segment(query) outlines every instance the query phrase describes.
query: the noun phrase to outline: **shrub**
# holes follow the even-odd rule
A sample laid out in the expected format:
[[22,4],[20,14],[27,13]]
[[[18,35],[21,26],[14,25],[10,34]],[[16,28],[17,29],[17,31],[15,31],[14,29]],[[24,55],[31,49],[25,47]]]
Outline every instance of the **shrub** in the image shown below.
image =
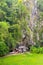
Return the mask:
[[4,42],[0,42],[0,57],[6,55],[9,51],[9,49]]
[[40,47],[39,50],[40,53],[43,54],[43,47]]
[[42,55],[43,51],[43,47],[38,47],[38,48],[33,46],[30,48],[30,52],[35,53],[41,53]]
[[30,49],[31,52],[33,53],[37,53],[38,51],[36,47],[32,46]]

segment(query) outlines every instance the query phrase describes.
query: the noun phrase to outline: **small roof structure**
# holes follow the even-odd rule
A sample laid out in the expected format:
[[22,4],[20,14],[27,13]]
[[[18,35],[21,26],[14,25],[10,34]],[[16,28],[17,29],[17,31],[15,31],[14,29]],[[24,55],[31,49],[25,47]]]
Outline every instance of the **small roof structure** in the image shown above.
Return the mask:
[[21,48],[27,48],[24,46],[19,46],[19,50]]

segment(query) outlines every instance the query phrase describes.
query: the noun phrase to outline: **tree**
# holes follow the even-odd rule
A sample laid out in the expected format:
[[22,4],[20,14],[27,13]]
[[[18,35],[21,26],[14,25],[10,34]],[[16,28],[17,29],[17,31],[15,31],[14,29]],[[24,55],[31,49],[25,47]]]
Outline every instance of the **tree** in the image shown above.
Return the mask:
[[9,51],[8,45],[7,47],[5,43],[1,41],[0,44],[0,57],[5,55],[10,52]]

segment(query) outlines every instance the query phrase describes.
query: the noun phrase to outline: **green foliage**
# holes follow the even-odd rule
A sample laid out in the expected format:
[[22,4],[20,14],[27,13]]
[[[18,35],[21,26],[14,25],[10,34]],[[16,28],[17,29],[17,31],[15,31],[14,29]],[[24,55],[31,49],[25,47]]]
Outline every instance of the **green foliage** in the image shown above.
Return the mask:
[[33,46],[30,48],[30,51],[33,53],[39,53],[39,49]]
[[9,51],[9,49],[4,42],[0,42],[0,56],[2,56],[6,55]]
[[[27,34],[28,29],[27,24],[28,26],[26,18],[27,17],[29,17],[28,10],[24,4],[23,4],[22,0],[21,1],[19,0],[0,0],[0,41],[5,42],[5,43],[9,48],[10,51],[13,50],[18,42],[21,41],[22,37],[23,33],[24,34],[23,30],[27,31],[26,32]],[[30,18],[28,18],[28,19],[29,19]],[[4,43],[3,42],[3,44],[4,44]]]
[[8,36],[8,32],[9,24],[7,22],[3,21],[4,22],[0,22],[0,40],[4,41],[7,36]]
[[38,0],[38,7],[42,12],[43,10],[43,0]]
[[40,54],[38,53],[43,54],[43,47],[38,47],[38,48],[34,46],[33,45],[30,49],[31,52],[33,53],[37,53]]

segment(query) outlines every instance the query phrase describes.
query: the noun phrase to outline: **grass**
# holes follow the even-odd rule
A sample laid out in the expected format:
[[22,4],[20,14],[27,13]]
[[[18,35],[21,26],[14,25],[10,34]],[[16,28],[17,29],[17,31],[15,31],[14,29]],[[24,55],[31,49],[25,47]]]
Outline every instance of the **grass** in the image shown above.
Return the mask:
[[7,56],[0,58],[0,65],[43,65],[43,54],[35,54],[23,53],[25,54],[21,54],[15,55]]

